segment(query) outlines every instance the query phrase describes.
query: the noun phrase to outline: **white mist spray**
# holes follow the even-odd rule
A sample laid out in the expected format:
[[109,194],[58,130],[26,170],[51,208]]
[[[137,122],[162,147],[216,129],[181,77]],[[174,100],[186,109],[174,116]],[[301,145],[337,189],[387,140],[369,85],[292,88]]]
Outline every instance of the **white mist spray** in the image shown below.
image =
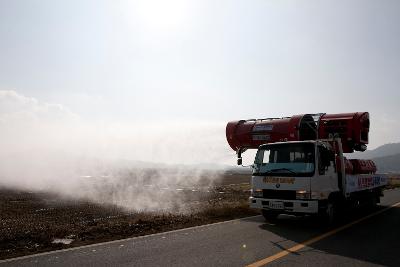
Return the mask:
[[197,186],[201,180],[203,184],[211,184],[218,175],[218,171],[204,173],[206,169],[221,169],[222,164],[234,162],[234,152],[225,144],[225,123],[198,122],[194,123],[174,122],[140,123],[136,122],[122,123],[99,123],[86,121],[60,105],[42,103],[35,99],[23,96],[13,91],[0,91],[0,186],[28,190],[45,190],[69,197],[84,198],[101,203],[115,204],[133,210],[157,211],[161,210],[180,211],[185,209],[184,204],[185,200],[179,189],[183,187],[189,188]]

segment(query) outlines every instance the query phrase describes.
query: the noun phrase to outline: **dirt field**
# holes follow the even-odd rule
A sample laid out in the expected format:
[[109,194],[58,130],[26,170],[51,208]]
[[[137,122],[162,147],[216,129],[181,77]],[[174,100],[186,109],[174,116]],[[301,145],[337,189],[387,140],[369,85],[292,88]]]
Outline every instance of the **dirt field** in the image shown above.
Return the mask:
[[[188,213],[162,213],[131,212],[114,205],[101,205],[86,200],[66,199],[54,194],[46,192],[31,192],[0,188],[0,259],[8,258],[83,245],[161,232],[259,214],[254,210],[249,210],[248,203],[250,174],[245,172],[231,171],[225,171],[212,187],[204,187],[200,190],[183,190],[179,192],[185,196]],[[391,187],[399,186],[398,181],[400,176],[392,174],[390,178]]]
[[257,212],[248,208],[249,182],[250,177],[247,173],[225,172],[215,185],[205,190],[181,192],[187,195],[187,206],[192,212],[182,214],[162,213],[129,212],[116,206],[96,204],[85,200],[74,200],[62,198],[56,195],[45,192],[35,192],[19,191],[8,189],[0,189],[0,259],[8,258],[59,249],[112,240],[149,234],[247,216],[257,214]]

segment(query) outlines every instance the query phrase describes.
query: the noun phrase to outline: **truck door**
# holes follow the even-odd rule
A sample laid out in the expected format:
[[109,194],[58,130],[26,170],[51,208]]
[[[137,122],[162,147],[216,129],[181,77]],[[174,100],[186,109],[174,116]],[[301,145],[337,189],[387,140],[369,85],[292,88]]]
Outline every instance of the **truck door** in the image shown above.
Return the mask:
[[338,175],[336,171],[335,164],[335,156],[334,152],[323,144],[318,144],[317,147],[316,156],[317,168],[315,174],[315,176],[311,178],[311,190],[313,198],[324,199],[328,197],[331,192],[339,191],[338,180]]

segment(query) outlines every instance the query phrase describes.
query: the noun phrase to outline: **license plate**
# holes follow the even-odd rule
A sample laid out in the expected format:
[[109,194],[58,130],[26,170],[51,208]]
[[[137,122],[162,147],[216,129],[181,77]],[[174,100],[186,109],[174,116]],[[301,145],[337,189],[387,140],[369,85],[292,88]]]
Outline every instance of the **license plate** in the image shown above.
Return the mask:
[[273,201],[269,203],[269,208],[274,209],[284,209],[284,205],[283,202],[279,202]]

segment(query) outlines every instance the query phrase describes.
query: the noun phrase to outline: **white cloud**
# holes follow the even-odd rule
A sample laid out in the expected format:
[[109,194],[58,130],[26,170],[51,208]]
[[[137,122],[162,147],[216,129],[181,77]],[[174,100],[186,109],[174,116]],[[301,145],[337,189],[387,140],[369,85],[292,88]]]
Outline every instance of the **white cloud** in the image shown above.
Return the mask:
[[4,121],[6,120],[17,119],[21,121],[25,119],[25,122],[29,121],[42,120],[46,120],[55,122],[59,120],[76,120],[79,116],[73,113],[63,106],[58,104],[54,104],[42,103],[35,99],[21,95],[14,91],[10,90],[0,90],[0,120]]

